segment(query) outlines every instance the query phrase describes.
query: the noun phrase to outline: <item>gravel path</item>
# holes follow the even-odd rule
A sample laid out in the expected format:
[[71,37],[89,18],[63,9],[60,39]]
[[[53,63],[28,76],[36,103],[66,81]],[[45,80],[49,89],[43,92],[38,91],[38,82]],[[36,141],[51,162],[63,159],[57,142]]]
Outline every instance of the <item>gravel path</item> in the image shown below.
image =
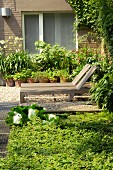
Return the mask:
[[0,86],[0,102],[19,102],[19,96],[20,88],[16,87],[10,87]]
[[[42,106],[46,108],[48,110],[66,110],[64,111],[72,110],[76,110],[80,111],[87,110],[98,110],[98,107],[94,105],[89,104],[89,101],[84,101],[76,100],[76,99],[72,102],[66,102],[66,100],[63,100],[67,98],[66,94],[65,96],[60,95],[62,96],[59,96],[63,99],[60,100],[60,99],[55,102],[54,101],[53,99],[49,99],[45,97],[47,97],[48,96],[43,96],[44,98],[40,98],[36,99],[33,101],[28,101],[28,104],[33,103],[37,103]],[[18,105],[19,103],[19,96],[20,88],[18,87],[10,87],[0,86],[0,106],[2,107],[0,107],[2,110],[4,106],[7,105],[7,107],[10,107],[14,105]]]

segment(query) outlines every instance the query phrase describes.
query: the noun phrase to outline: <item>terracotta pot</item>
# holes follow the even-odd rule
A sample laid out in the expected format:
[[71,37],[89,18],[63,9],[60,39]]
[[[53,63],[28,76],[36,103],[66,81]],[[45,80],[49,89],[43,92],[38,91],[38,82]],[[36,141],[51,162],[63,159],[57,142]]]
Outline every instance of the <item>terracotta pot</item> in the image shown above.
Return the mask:
[[28,78],[27,81],[29,83],[34,83],[34,79],[32,78]]
[[50,81],[48,78],[44,77],[40,78],[38,78],[40,84],[41,83],[49,83]]
[[7,79],[6,82],[6,86],[9,87],[14,87],[15,85],[15,81],[12,79]]
[[15,80],[15,86],[17,87],[21,87],[21,80]]

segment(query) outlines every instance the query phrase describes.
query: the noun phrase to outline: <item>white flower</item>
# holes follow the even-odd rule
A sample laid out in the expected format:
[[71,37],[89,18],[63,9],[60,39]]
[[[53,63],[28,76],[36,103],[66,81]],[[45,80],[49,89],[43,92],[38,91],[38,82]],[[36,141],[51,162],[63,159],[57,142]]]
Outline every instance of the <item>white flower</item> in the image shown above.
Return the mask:
[[53,119],[52,118],[56,119],[56,115],[52,114],[49,114],[48,117],[49,120]]
[[32,118],[36,117],[36,115],[38,112],[38,110],[36,109],[29,108],[28,113],[28,118],[30,119],[34,119]]
[[13,123],[16,124],[20,124],[20,121],[22,117],[22,115],[17,112],[14,112],[15,115],[13,117]]

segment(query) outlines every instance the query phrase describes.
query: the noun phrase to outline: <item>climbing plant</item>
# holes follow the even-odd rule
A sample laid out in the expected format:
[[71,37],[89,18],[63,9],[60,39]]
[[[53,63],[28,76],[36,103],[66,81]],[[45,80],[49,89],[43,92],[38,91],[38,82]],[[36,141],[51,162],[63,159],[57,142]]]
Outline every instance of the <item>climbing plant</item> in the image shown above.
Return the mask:
[[[86,27],[90,27],[100,35],[104,40],[104,42],[108,49],[110,56],[113,57],[113,0],[93,0],[67,0],[67,1],[74,10],[77,15],[78,21],[78,28],[85,26]],[[77,26],[77,24],[74,25]]]

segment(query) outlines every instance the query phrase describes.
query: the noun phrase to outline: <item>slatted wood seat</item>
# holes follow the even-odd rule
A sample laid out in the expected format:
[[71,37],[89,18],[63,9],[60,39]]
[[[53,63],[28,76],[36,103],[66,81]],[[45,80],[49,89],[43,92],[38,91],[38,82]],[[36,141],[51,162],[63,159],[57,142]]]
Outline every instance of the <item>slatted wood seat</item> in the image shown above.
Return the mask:
[[85,83],[88,79],[94,72],[96,70],[96,66],[92,66],[88,64],[86,64],[80,72],[75,78],[72,82],[66,83],[22,83],[21,89],[20,92],[20,103],[24,103],[25,101],[25,97],[32,95],[42,95],[46,94],[47,95],[52,94],[50,95],[59,94],[68,94],[69,96],[69,101],[76,95],[74,94],[79,94],[88,93],[89,91],[89,86],[85,85]]

